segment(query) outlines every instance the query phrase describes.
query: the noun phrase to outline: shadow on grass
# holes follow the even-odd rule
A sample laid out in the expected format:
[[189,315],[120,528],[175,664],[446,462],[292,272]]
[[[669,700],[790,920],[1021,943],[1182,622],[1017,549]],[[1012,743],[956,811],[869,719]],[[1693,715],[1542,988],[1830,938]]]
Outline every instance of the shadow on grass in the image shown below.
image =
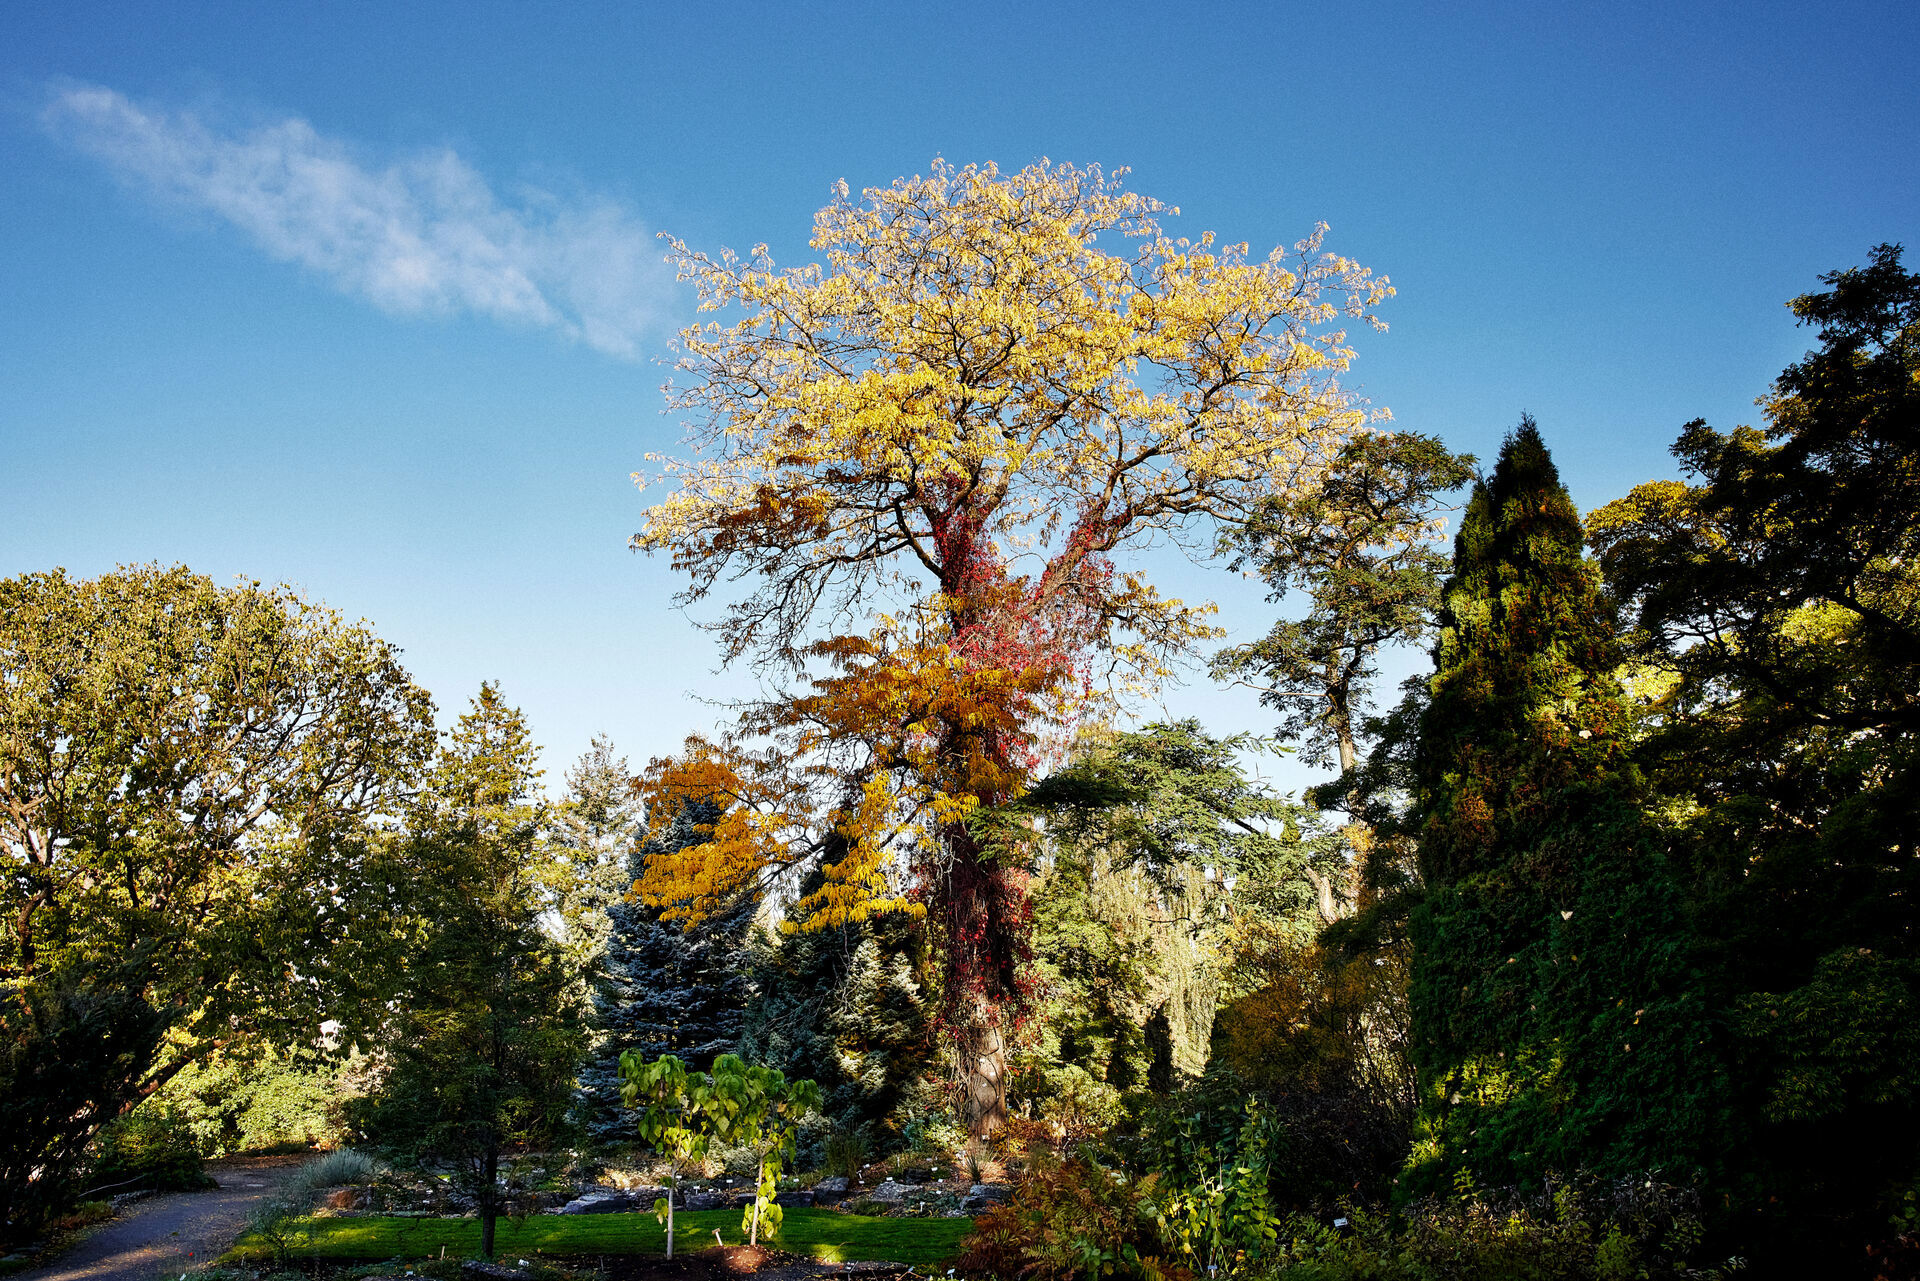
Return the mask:
[[[971,1219],[880,1218],[798,1207],[789,1209],[775,1248],[829,1262],[878,1261],[924,1265],[941,1264],[957,1253],[960,1240],[971,1230]],[[304,1219],[289,1227],[289,1260],[368,1261],[473,1255],[479,1250],[480,1226],[476,1219],[369,1217]],[[651,1255],[664,1254],[665,1228],[649,1214],[609,1214],[605,1215],[533,1216],[518,1222],[503,1217],[497,1225],[496,1256]],[[739,1210],[679,1213],[676,1217],[676,1249],[685,1252],[712,1245],[716,1228],[727,1245],[743,1244]],[[238,1241],[225,1259],[234,1263],[265,1261],[274,1253],[267,1243],[248,1236]]]

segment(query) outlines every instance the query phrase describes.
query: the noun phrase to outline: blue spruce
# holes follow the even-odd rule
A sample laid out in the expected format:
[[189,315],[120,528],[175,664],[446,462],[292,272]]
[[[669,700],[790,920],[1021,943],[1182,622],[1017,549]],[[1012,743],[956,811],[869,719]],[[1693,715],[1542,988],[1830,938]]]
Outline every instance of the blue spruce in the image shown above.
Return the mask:
[[[610,929],[593,997],[596,1053],[580,1074],[590,1137],[599,1143],[632,1141],[635,1116],[621,1105],[618,1070],[619,1057],[629,1049],[648,1061],[670,1052],[697,1069],[707,1070],[716,1056],[737,1050],[743,1010],[750,996],[750,984],[738,961],[755,911],[755,900],[749,898],[689,930],[661,919],[658,909],[616,900],[609,908]],[[653,854],[686,848],[702,840],[698,829],[717,821],[720,811],[712,802],[700,802],[655,822],[629,862],[629,880],[637,880]]]

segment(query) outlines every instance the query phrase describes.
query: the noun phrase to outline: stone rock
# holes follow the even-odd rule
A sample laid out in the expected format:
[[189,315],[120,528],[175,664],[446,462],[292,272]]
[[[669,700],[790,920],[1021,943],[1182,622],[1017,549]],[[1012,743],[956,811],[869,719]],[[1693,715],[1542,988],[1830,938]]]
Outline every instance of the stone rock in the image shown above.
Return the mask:
[[619,1213],[631,1211],[636,1208],[635,1198],[630,1193],[609,1189],[594,1189],[568,1202],[559,1208],[555,1213],[569,1215]]
[[888,1178],[867,1194],[868,1199],[883,1202],[899,1203],[914,1186]]
[[1011,1195],[1011,1188],[1005,1184],[973,1184],[961,1203],[961,1210],[970,1212],[987,1209],[992,1206],[1005,1203]]
[[701,1211],[715,1210],[728,1208],[732,1198],[726,1194],[718,1192],[695,1192],[688,1195],[676,1205],[676,1210]]
[[527,1272],[495,1263],[489,1263],[471,1259],[461,1265],[461,1275],[469,1281],[525,1281],[531,1274]]
[[850,1189],[850,1180],[844,1176],[830,1176],[819,1181],[815,1184],[813,1189],[816,1194],[844,1194]]
[[793,1190],[778,1193],[774,1198],[774,1202],[783,1207],[799,1207],[812,1206],[816,1204],[816,1194],[810,1190]]

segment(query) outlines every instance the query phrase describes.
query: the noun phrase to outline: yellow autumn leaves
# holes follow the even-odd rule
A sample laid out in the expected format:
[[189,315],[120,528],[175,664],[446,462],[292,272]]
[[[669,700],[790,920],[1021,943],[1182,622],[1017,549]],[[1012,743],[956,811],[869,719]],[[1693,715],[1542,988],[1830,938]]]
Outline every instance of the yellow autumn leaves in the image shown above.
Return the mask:
[[[1338,381],[1351,359],[1341,319],[1366,320],[1391,290],[1386,280],[1321,249],[1322,227],[1288,252],[1253,258],[1244,246],[1169,237],[1158,221],[1169,210],[1097,169],[1039,162],[1015,173],[936,162],[928,174],[852,196],[843,185],[814,221],[815,264],[778,270],[761,245],[745,258],[669,242],[708,319],[683,331],[670,403],[690,424],[689,457],[663,463],[669,493],[649,510],[634,547],[669,554],[696,602],[724,584],[746,585],[718,622],[727,654],[804,672],[810,659],[838,663],[842,673],[746,728],[785,735],[780,768],[797,770],[806,751],[835,758],[846,793],[789,814],[790,796],[758,802],[779,819],[741,820],[716,834],[706,864],[648,878],[647,901],[685,906],[833,829],[849,839],[808,919],[843,918],[899,896],[884,853],[961,820],[969,807],[1019,790],[1036,721],[1064,722],[1100,689],[1153,681],[1211,629],[1211,607],[1163,595],[1112,557],[1147,538],[1210,547],[1214,525],[1313,484],[1327,459],[1374,417]],[[880,649],[858,656],[815,630],[824,619],[871,621],[885,613]]]

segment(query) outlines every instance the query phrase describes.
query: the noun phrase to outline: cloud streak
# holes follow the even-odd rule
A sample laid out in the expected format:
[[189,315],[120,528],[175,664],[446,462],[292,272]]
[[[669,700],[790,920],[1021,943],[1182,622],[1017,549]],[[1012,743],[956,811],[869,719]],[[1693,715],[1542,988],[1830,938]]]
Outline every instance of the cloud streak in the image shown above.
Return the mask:
[[418,153],[381,166],[369,164],[346,142],[323,135],[304,119],[289,118],[245,130],[220,130],[193,114],[144,108],[108,87],[77,85],[54,89],[41,117],[54,136],[106,165],[120,180],[168,202],[210,212],[240,229],[271,257],[307,267],[346,291],[397,315],[473,313],[506,323],[555,329],[604,353],[636,359],[646,334],[663,320],[672,279],[653,234],[629,211],[612,201],[568,201],[531,188],[504,202],[479,173],[448,148]]

